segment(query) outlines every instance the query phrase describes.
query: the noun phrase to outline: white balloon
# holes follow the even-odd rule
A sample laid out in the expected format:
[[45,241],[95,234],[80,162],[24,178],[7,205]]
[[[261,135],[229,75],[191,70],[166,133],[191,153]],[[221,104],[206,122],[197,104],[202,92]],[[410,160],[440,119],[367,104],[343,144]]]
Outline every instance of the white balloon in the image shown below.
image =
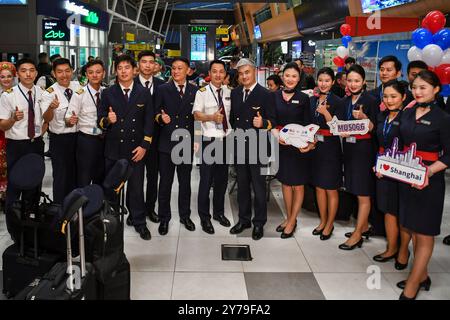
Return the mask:
[[343,46],[339,46],[336,51],[338,56],[342,58],[344,58],[348,56],[349,54],[349,50]]
[[438,65],[443,64],[450,64],[450,47],[449,49],[445,50],[440,64]]
[[412,46],[409,50],[407,54],[409,62],[410,61],[421,61],[423,60],[423,56],[422,49],[419,48],[415,46]]
[[442,49],[438,45],[434,44],[429,44],[431,45],[428,45],[422,50],[423,60],[428,66],[434,67],[440,65],[443,55],[444,54]]

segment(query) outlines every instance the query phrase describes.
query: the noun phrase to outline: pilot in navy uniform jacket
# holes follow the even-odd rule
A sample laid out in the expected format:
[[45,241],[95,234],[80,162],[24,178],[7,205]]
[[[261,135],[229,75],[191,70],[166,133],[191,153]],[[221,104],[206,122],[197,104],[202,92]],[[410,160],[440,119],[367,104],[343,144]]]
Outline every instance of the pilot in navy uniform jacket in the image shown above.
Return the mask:
[[[119,84],[116,84],[103,91],[98,116],[99,127],[105,131],[105,157],[111,160],[127,159],[131,160],[133,156],[132,151],[139,146],[148,150],[152,142],[152,137],[154,125],[154,114],[152,100],[149,91],[141,86],[133,85],[128,104],[126,105],[125,97]],[[108,114],[110,106],[117,115],[117,122],[113,124],[108,123]]]

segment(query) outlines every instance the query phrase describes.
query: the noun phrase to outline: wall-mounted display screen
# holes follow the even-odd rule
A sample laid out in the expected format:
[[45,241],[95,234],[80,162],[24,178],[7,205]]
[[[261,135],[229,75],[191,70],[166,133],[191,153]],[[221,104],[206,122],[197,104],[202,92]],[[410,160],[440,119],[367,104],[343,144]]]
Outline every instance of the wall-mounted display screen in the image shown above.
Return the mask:
[[0,0],[0,5],[27,5],[28,0]]
[[416,2],[416,0],[361,0],[362,8],[364,13],[370,13],[374,11],[385,9],[410,3]]
[[260,27],[261,26],[257,25],[254,28],[254,35],[255,39],[261,39],[262,37]]
[[191,49],[190,60],[193,61],[206,61],[207,49],[207,35],[205,34],[191,34]]

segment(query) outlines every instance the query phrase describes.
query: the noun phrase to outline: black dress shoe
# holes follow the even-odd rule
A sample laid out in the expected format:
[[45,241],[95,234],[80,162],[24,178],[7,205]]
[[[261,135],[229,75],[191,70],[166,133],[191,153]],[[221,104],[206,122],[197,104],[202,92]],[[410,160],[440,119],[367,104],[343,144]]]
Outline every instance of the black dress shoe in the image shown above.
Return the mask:
[[283,232],[285,228],[285,226],[281,226],[283,225],[281,223],[278,227],[277,225],[276,232]]
[[[429,276],[428,275],[427,279],[426,279],[420,283],[419,288],[419,290],[422,289],[426,290],[424,291],[429,291],[431,286],[431,280]],[[405,288],[406,284],[406,280],[402,280],[404,281],[401,281],[396,284],[398,288],[403,289]]]
[[446,245],[450,245],[450,235],[446,236],[443,240],[443,243]]
[[252,235],[252,239],[255,240],[259,240],[263,237],[264,233],[263,228],[262,226],[255,226],[253,229]]
[[382,254],[377,255],[373,257],[373,260],[377,262],[383,263],[391,260],[397,257],[398,253],[398,252],[393,255],[387,257],[383,257]]
[[230,221],[223,215],[219,215],[217,216],[213,216],[213,219],[219,222],[220,224],[221,225],[226,227],[230,227],[231,225]]
[[397,258],[396,257],[395,264],[395,269],[398,270],[403,270],[407,268],[410,256],[410,252],[408,249],[408,258],[406,264],[405,264],[398,262]]
[[361,248],[363,243],[363,238],[361,238],[358,242],[351,246],[344,243],[340,245],[339,244],[339,249],[345,250],[349,251],[355,249],[356,247]]
[[321,235],[324,229],[325,228],[318,230],[320,229],[315,228],[312,232],[312,235],[316,236]]
[[205,221],[201,221],[202,230],[207,233],[210,234],[214,234],[215,232],[214,228],[210,220],[203,220]]
[[155,223],[159,223],[160,221],[159,216],[152,210],[153,211],[149,211],[147,215],[149,218],[151,222]]
[[[371,226],[368,230],[362,233],[362,237],[365,237],[367,241],[368,239],[369,241],[370,236],[372,236],[374,232],[373,228]],[[353,233],[351,232],[347,232],[346,234],[345,232],[345,237],[349,238],[351,237]]]
[[127,220],[126,218],[126,223],[128,226],[132,226],[133,224],[132,220],[131,215],[128,215]]
[[320,234],[320,240],[324,241],[330,239],[332,235],[334,230],[334,225],[331,231],[328,235],[326,235],[323,233],[323,229],[322,232],[322,234]]
[[147,226],[138,226],[140,227],[135,227],[136,232],[138,232],[140,236],[143,240],[150,240],[151,238],[151,234]]
[[188,231],[195,231],[195,225],[189,217],[181,219],[180,220],[180,221],[185,227]]
[[161,221],[159,226],[158,231],[160,235],[166,235],[168,232],[169,226],[169,222]]
[[238,222],[235,226],[230,229],[230,234],[238,234],[242,233],[245,229],[251,228],[251,225],[249,224],[243,224],[240,222]]

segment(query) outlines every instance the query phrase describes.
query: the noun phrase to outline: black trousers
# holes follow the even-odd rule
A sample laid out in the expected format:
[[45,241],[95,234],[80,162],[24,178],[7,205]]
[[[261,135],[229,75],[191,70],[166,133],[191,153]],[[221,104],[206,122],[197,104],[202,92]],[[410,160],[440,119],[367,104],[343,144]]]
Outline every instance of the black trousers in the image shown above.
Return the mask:
[[157,142],[153,141],[144,159],[145,163],[147,184],[146,187],[146,199],[145,204],[147,212],[153,212],[155,209],[155,205],[157,200],[158,194],[158,175],[159,157],[157,147]]
[[[8,170],[11,170],[16,162],[22,157],[28,154],[33,153],[40,154],[43,158],[44,148],[44,144],[43,139],[40,137],[33,140],[17,140],[7,139],[6,148],[6,156],[7,166]],[[40,195],[41,185],[34,190],[23,192],[20,190],[15,189],[13,185],[9,183],[9,174],[8,177],[8,184],[6,192],[6,197],[5,202],[6,208],[10,207],[14,201],[18,200],[22,193],[22,198],[30,203],[39,202]]]
[[77,134],[73,133],[59,134],[49,133],[50,143],[49,147],[51,155],[52,168],[53,172],[53,199],[55,203],[62,204],[65,197],[68,194],[76,188],[76,155],[75,157],[76,148]]
[[254,209],[255,215],[252,221],[254,226],[264,226],[267,220],[266,188],[265,176],[261,175],[261,165],[255,164],[236,164],[237,177],[238,193],[237,197],[239,208],[239,221],[245,224],[249,224],[252,216],[252,211],[251,206],[252,202],[251,197],[251,188],[252,186],[255,195],[254,202]]
[[[133,167],[133,172],[127,183],[126,198],[126,205],[129,210],[132,220],[134,226],[136,227],[146,225],[146,220],[144,198],[144,193],[143,189],[144,181],[144,161],[142,160],[137,163],[129,160]],[[105,166],[106,172],[109,172],[115,164],[116,160],[106,158],[105,162]]]
[[80,132],[79,131],[77,139],[76,153],[77,175],[77,183],[78,187],[83,187],[92,183],[95,184],[102,185],[105,175],[104,146],[104,139],[99,136],[90,135]]
[[[225,156],[222,160],[223,162],[208,164],[206,163],[202,156],[202,162],[200,165],[200,178],[198,194],[198,211],[201,221],[211,219],[210,208],[210,190],[213,185],[213,216],[216,217],[224,214],[225,210],[224,209],[225,195],[228,182],[228,165],[225,161]],[[211,141],[202,141],[202,148],[203,149],[215,141],[215,139],[211,139]],[[223,142],[223,147],[225,147],[227,143]]]
[[175,165],[171,160],[171,155],[168,153],[159,153],[159,167],[161,179],[159,184],[158,205],[158,214],[161,221],[166,222],[170,221],[171,217],[171,206],[170,208],[171,193],[174,177],[175,170],[176,168],[179,185],[178,206],[179,215],[181,219],[190,217],[191,212],[190,208],[191,188],[191,178],[192,164],[187,164]]

